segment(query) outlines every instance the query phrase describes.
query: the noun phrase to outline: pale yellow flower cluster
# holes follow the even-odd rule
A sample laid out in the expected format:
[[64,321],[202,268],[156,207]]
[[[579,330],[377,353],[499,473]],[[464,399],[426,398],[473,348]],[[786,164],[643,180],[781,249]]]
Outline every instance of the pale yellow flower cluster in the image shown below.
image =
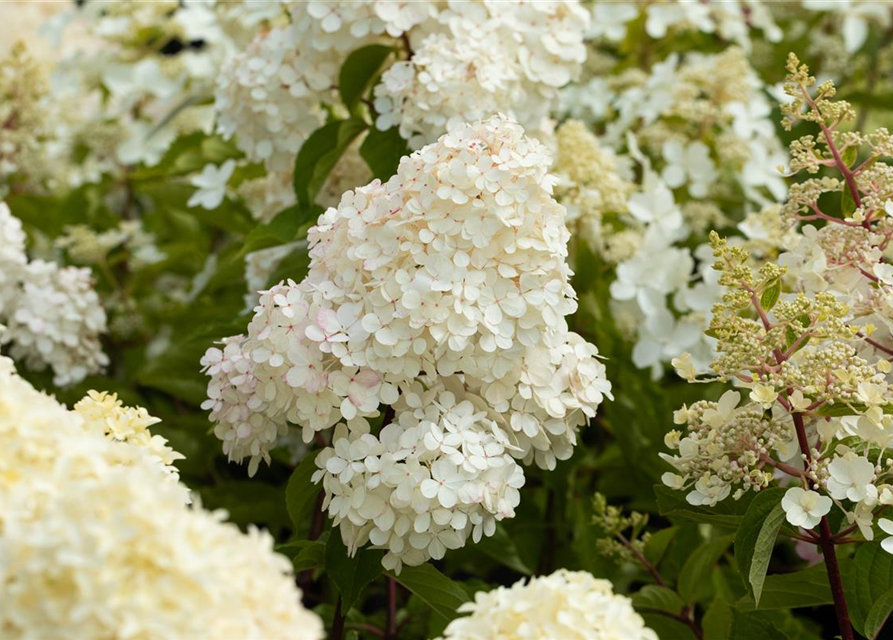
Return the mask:
[[603,251],[607,237],[610,233],[610,227],[603,224],[606,215],[626,213],[627,201],[634,189],[634,185],[619,175],[614,155],[609,148],[601,145],[597,137],[580,120],[568,120],[556,131],[556,139],[558,150],[553,171],[560,180],[555,188],[555,196],[567,209],[567,225],[582,234],[586,241],[598,251]]
[[273,553],[271,535],[251,528],[246,536],[234,525],[223,523],[224,514],[187,506],[188,490],[159,467],[156,457],[161,453],[166,464],[179,456],[147,430],[155,421],[145,410],[126,408],[112,394],[92,393],[71,411],[18,376],[10,359],[0,358],[0,534],[0,637],[11,640],[23,638],[241,639],[294,638],[301,640],[319,640],[324,635],[319,618],[302,608],[287,559]]

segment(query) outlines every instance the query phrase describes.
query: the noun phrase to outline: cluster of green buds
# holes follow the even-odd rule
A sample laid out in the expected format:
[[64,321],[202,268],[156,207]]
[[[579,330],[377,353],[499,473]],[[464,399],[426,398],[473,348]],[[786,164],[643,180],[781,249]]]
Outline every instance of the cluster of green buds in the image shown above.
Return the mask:
[[593,524],[599,529],[603,536],[597,542],[597,550],[600,555],[613,558],[622,562],[643,562],[645,546],[648,541],[650,534],[645,531],[648,523],[648,515],[634,511],[625,514],[621,508],[608,504],[606,497],[600,493],[596,493],[593,499]]
[[[793,186],[777,220],[787,245],[773,261],[768,251],[754,257],[745,244],[711,233],[710,242],[725,295],[714,308],[708,334],[717,341],[710,374],[699,375],[686,355],[673,361],[680,375],[693,382],[719,381],[736,385],[717,402],[700,401],[675,413],[675,422],[686,430],[669,432],[665,442],[673,453],[662,457],[675,468],[662,478],[669,487],[686,490],[689,503],[711,505],[730,496],[737,499],[750,490],[760,491],[781,476],[793,483],[782,503],[788,522],[801,528],[803,539],[825,546],[846,541],[857,529],[864,539],[874,538],[874,516],[893,502],[893,460],[884,453],[893,443],[893,402],[890,385],[893,351],[893,259],[888,245],[893,234],[893,167],[887,163],[893,149],[890,135],[884,128],[871,134],[841,128],[856,115],[848,102],[835,99],[836,89],[830,81],[818,84],[793,53],[788,60],[785,89],[792,100],[782,108],[786,129],[802,121],[818,126],[819,134],[800,137],[791,144],[791,172],[810,176]],[[844,511],[846,529],[832,534],[826,516],[835,504]]]

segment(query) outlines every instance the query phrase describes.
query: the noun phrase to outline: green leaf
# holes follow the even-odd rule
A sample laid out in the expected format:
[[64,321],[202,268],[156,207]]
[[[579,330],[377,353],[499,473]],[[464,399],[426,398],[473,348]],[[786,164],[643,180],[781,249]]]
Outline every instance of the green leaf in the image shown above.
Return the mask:
[[841,158],[844,164],[848,167],[852,167],[855,163],[858,157],[858,146],[854,145],[846,148],[841,155]]
[[[236,318],[234,322],[220,323],[209,323],[184,339],[172,343],[165,352],[154,358],[146,361],[140,368],[135,377],[136,382],[140,385],[157,389],[198,406],[207,398],[207,378],[201,373],[199,362],[208,347],[212,346],[213,342],[223,337],[233,335],[244,329],[244,320]],[[172,323],[182,332],[188,331],[176,317]],[[224,310],[222,306],[215,310],[218,314]]]
[[383,555],[382,551],[361,547],[356,552],[353,557],[348,555],[348,551],[343,542],[339,531],[333,530],[329,536],[325,551],[325,572],[334,582],[342,596],[342,612],[346,614],[357,602],[364,588],[382,572],[381,560]]
[[780,504],[786,490],[779,488],[760,491],[750,505],[735,537],[735,557],[742,579],[758,606],[769,562],[774,548],[776,538],[785,516]]
[[381,131],[372,127],[360,147],[359,153],[371,170],[375,178],[385,181],[395,174],[399,165],[401,158],[410,154],[407,143],[400,135],[397,126],[385,131]]
[[782,625],[784,621],[780,620],[777,616],[777,612],[754,612],[742,612],[732,608],[732,620],[728,640],[790,640],[790,636],[784,631]]
[[750,491],[737,501],[728,499],[708,508],[692,505],[686,502],[683,493],[670,489],[663,485],[654,485],[654,490],[657,500],[658,511],[662,515],[700,523],[704,523],[732,529],[737,529],[743,518],[744,513],[753,499],[755,494]]
[[290,279],[299,282],[305,277],[309,269],[310,259],[306,245],[297,248],[287,256],[281,260],[270,275],[267,281],[267,289],[285,280]]
[[715,564],[733,541],[733,536],[728,535],[708,542],[697,549],[686,562],[681,571],[677,584],[679,594],[687,604],[695,600],[698,588],[709,582],[709,578]]
[[320,450],[315,450],[307,453],[293,472],[286,487],[285,494],[286,505],[289,516],[296,530],[299,530],[306,525],[310,512],[314,508],[320,489],[312,483],[311,477],[317,469],[315,461]]
[[344,120],[336,120],[328,123],[313,133],[303,144],[296,158],[294,170],[294,187],[299,206],[306,207],[313,203],[318,193],[332,169],[352,141],[368,127],[367,123],[357,117]]
[[181,176],[202,170],[206,164],[222,165],[226,160],[238,158],[242,155],[238,150],[233,140],[226,141],[218,135],[210,136],[202,132],[194,132],[177,138],[170,146],[160,161],[152,167],[141,166],[133,170],[129,175],[130,179],[135,181],[164,180],[171,177]]
[[721,598],[717,598],[712,601],[705,614],[702,620],[702,628],[704,635],[704,640],[728,640],[730,636],[733,619],[733,614],[731,606]]
[[889,91],[855,91],[851,92],[847,92],[847,101],[853,103],[866,105],[870,107],[887,111],[893,109],[893,92]]
[[760,302],[762,307],[766,312],[772,309],[778,301],[782,290],[781,280],[775,280],[775,282],[773,283],[764,290],[761,296]]
[[866,410],[866,405],[858,403],[848,403],[838,402],[833,404],[824,404],[817,409],[816,414],[821,417],[841,417],[860,414]]
[[851,216],[856,209],[856,204],[852,193],[848,186],[844,184],[841,193],[841,209],[842,217],[845,218]]
[[[882,604],[888,593],[893,587],[893,556],[882,549],[879,543],[867,543],[860,545],[848,571],[843,572],[845,593],[853,626],[863,635],[870,637],[867,629],[870,616],[874,625],[880,619]],[[871,614],[875,607],[879,607],[872,617]]]
[[204,486],[199,490],[204,506],[210,509],[226,509],[228,513],[228,520],[240,526],[258,525],[270,529],[274,535],[289,525],[287,516],[282,509],[283,492],[281,486],[261,482],[256,479],[228,480],[212,486]]
[[[784,574],[775,574],[767,576],[763,586],[759,610],[769,610],[819,606],[833,603],[833,600],[824,564],[819,564],[799,572]],[[750,596],[745,596],[736,603],[736,608],[745,611],[751,611],[757,608]],[[840,563],[843,567],[849,564],[840,559]]]
[[[816,410],[816,415],[823,417],[840,417],[863,414],[867,409],[867,405],[860,403],[847,403],[839,402],[832,404],[824,404]],[[880,405],[885,414],[893,414],[893,404]]]
[[532,575],[533,571],[521,558],[517,546],[506,530],[501,524],[497,524],[496,530],[493,536],[485,537],[474,547],[479,551],[507,567],[524,575]]
[[670,543],[679,531],[679,527],[670,527],[655,532],[649,536],[644,548],[643,552],[647,560],[653,565],[658,565],[663,557]]
[[248,235],[240,252],[240,256],[259,250],[288,243],[294,241],[298,235],[300,226],[309,216],[312,211],[319,210],[312,207],[301,208],[296,206],[281,211],[268,223],[256,226]]
[[684,606],[684,603],[677,593],[667,587],[656,585],[647,585],[631,597],[635,608],[642,610],[654,610],[667,612],[673,614],[678,614]]
[[890,615],[893,610],[893,588],[886,591],[874,604],[869,611],[864,624],[866,636],[873,640],[878,637]]
[[325,565],[326,543],[318,540],[303,540],[299,541],[294,541],[278,546],[275,551],[291,557],[295,572],[299,572],[311,569],[321,568]]
[[440,624],[444,626],[459,615],[458,610],[460,606],[470,600],[469,596],[460,584],[447,577],[430,564],[424,564],[416,567],[404,566],[399,575],[388,572],[394,579],[427,604],[440,619]]
[[675,619],[669,617],[663,614],[651,613],[646,612],[641,615],[643,619],[646,627],[654,631],[657,636],[661,640],[695,640],[695,636],[689,627],[683,623]]
[[351,113],[365,92],[370,88],[380,69],[393,50],[392,47],[379,44],[372,44],[353,51],[347,58],[340,69],[338,89],[344,104]]

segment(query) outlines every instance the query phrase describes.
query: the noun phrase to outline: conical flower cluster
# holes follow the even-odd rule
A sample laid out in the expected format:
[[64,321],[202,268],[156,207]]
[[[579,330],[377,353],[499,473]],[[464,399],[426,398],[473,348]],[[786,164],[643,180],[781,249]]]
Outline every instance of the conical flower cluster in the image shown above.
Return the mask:
[[[246,335],[229,338],[202,359],[210,380],[207,407],[230,459],[251,458],[250,474],[290,424],[302,425],[305,442],[340,422],[331,444],[317,459],[330,513],[351,549],[368,541],[387,550],[385,565],[418,564],[493,531],[497,520],[513,515],[524,479],[518,460],[548,468],[571,455],[578,431],[611,390],[595,347],[568,330],[565,317],[577,308],[566,261],[568,236],[564,209],[552,198],[548,151],[510,119],[500,116],[460,127],[403,160],[395,177],[345,193],[338,207],[327,210],[309,232],[311,266],[303,282],[289,281],[263,293]],[[393,408],[380,428],[369,425],[382,403]]]

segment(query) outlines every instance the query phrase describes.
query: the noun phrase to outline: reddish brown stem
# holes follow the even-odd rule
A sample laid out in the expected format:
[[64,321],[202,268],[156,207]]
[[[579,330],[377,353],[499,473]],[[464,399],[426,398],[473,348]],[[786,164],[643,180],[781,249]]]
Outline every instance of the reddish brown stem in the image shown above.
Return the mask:
[[861,333],[857,334],[857,335],[865,340],[869,344],[888,355],[893,355],[893,350],[868,337]]
[[842,640],[854,640],[854,637],[846,603],[839,565],[837,561],[834,542],[827,518],[823,517],[820,523],[820,538],[818,543],[822,550],[832,592],[839,629],[841,633]]
[[635,555],[636,558],[649,573],[659,586],[667,586],[654,565],[649,562],[642,552],[637,549],[623,534],[617,533],[616,535],[620,542]]
[[803,478],[803,471],[785,463],[779,462],[764,454],[765,455],[761,455],[761,460],[767,464],[791,476],[799,478]]
[[[665,582],[662,578],[654,565],[624,536],[620,532],[615,535],[624,546],[632,552],[640,563],[649,573],[659,586],[666,586]],[[674,613],[666,611],[659,612],[677,620],[687,625],[698,640],[703,640],[703,632],[695,621],[692,616],[692,606],[685,606],[680,613]]]
[[387,628],[384,637],[388,640],[395,640],[397,637],[397,626],[396,622],[397,604],[397,583],[392,577],[387,577],[388,589],[388,599],[387,622]]
[[862,207],[861,199],[854,175],[848,166],[844,163],[834,142],[832,132],[825,123],[821,113],[807,90],[804,89],[804,93],[810,106],[819,117],[818,124],[821,129],[827,145],[833,157],[838,169],[844,177],[853,198],[856,208]]
[[339,595],[336,605],[331,631],[329,636],[329,640],[342,640],[345,626],[345,617],[342,612],[342,597]]
[[[833,598],[835,611],[842,640],[854,640],[853,633],[842,583],[841,575],[835,552],[835,544],[827,517],[822,517],[820,524],[820,534],[817,543],[822,550]],[[808,465],[813,460],[806,433],[802,414],[793,412],[792,417],[801,451],[805,455]]]

